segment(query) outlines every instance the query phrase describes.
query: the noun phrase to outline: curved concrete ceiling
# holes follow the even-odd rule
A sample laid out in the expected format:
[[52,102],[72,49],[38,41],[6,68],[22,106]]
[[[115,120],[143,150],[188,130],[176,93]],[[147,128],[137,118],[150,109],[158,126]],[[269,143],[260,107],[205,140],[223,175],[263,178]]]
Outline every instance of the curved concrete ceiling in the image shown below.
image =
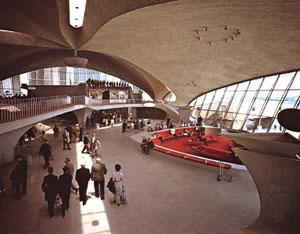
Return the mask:
[[179,1],[157,0],[118,0],[114,1],[106,0],[89,0],[87,4],[84,23],[82,29],[75,29],[70,26],[68,20],[68,1],[60,0],[45,1],[29,0],[20,1],[14,0],[7,1],[0,0],[0,29],[9,30],[24,33],[13,38],[4,36],[7,32],[0,33],[0,79],[35,68],[63,65],[63,57],[73,55],[72,49],[78,49],[78,55],[89,58],[87,67],[113,74],[138,86],[155,98],[160,99],[167,94],[169,88],[175,93],[178,105],[185,105],[195,97],[211,90],[234,83],[265,75],[298,69],[300,68],[300,1],[294,0],[283,1],[279,0],[242,1],[236,0],[225,1],[215,0],[183,0]]

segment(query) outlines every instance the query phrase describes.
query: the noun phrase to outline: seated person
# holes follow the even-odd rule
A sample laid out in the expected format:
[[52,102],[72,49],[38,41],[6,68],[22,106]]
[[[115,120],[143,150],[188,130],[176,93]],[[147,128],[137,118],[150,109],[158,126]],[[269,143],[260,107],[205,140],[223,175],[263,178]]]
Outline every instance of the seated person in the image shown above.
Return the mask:
[[148,138],[147,145],[146,149],[145,154],[148,154],[150,149],[152,149],[154,146],[154,144],[150,138]]
[[143,137],[142,139],[141,148],[144,154],[146,151],[147,145],[148,141],[147,141],[146,137]]
[[147,129],[147,132],[152,132],[153,130],[153,129],[150,124]]
[[199,133],[198,138],[200,141],[204,142],[205,145],[208,146],[207,141],[206,139],[202,137],[202,134],[200,134]]
[[175,128],[175,125],[171,122],[170,121],[169,128]]
[[163,137],[160,135],[156,133],[154,133],[154,137],[160,140],[160,142],[163,142]]
[[160,123],[156,123],[155,127],[154,128],[155,131],[161,130]]
[[178,137],[176,133],[174,128],[169,130],[169,134],[177,138],[175,139],[179,138]]
[[192,134],[188,129],[184,129],[184,134],[182,135],[187,136],[189,137],[193,135]]

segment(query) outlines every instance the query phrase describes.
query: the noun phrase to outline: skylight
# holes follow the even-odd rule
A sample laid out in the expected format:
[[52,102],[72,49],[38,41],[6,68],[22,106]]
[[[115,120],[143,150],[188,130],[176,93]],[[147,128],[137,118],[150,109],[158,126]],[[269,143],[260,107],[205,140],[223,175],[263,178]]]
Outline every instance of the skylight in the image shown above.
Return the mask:
[[74,27],[75,28],[79,28],[83,26],[84,17],[86,5],[86,0],[69,0],[70,25]]

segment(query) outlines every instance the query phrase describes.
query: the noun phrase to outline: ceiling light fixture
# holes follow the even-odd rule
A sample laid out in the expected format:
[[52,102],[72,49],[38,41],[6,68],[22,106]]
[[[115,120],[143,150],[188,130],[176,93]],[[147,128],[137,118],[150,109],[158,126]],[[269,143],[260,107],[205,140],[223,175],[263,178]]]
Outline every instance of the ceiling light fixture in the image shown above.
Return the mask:
[[146,107],[155,107],[155,104],[151,102],[147,102],[143,104],[145,108]]
[[69,0],[69,7],[70,25],[75,28],[79,28],[83,26],[84,17],[86,5],[86,0]]

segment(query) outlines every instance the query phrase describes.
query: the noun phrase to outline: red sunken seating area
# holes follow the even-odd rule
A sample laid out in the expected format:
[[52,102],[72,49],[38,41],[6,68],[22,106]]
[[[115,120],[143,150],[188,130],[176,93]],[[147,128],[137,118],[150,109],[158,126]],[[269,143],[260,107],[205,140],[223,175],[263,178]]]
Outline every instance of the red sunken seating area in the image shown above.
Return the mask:
[[[220,167],[220,162],[224,164],[224,168],[231,168],[231,165],[227,163],[243,164],[242,163],[239,158],[235,156],[235,155],[231,149],[233,147],[243,147],[238,144],[233,142],[228,138],[221,136],[217,136],[212,134],[206,135],[202,135],[202,138],[205,138],[208,145],[207,147],[204,142],[199,140],[198,137],[199,133],[204,134],[206,128],[202,127],[186,127],[182,128],[174,129],[177,137],[173,134],[171,134],[170,129],[166,130],[158,131],[151,134],[154,138],[152,140],[155,145],[154,149],[158,151],[162,152],[178,157],[185,159]],[[162,137],[162,140],[158,139],[155,135],[156,134]]]

